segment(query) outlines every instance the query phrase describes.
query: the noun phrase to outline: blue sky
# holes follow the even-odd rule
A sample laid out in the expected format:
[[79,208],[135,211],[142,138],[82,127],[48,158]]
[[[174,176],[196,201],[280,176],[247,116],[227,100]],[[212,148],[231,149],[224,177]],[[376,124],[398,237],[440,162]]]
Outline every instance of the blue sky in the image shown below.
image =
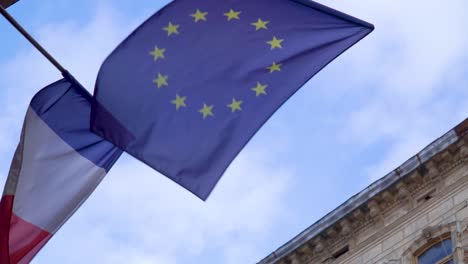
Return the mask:
[[[365,0],[327,1],[320,2],[375,24],[376,31],[336,60],[303,87],[259,132],[230,167],[207,202],[203,202],[169,180],[128,156],[124,156],[114,167],[93,195],[38,255],[34,263],[155,263],[161,264],[184,263],[253,263],[263,258],[351,196],[387,173],[468,116],[468,20],[465,15],[468,5],[465,0],[453,0],[448,4],[441,1]],[[52,54],[88,88],[92,89],[100,63],[127,34],[147,17],[164,5],[168,1],[92,0],[75,1],[67,0],[22,0],[9,10]],[[60,78],[60,74],[11,28],[4,20],[0,20],[0,33],[2,44],[0,55],[0,180],[4,182],[29,100],[43,86]]]

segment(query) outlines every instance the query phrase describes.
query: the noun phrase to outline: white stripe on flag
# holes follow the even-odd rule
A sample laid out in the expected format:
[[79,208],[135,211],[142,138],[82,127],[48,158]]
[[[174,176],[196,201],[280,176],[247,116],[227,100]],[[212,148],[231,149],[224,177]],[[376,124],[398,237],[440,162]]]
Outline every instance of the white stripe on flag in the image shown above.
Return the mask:
[[13,210],[16,215],[50,233],[55,233],[68,218],[93,191],[107,172],[82,156],[65,142],[37,115],[33,109],[29,108],[26,116],[23,140],[24,147],[21,168],[16,189]]

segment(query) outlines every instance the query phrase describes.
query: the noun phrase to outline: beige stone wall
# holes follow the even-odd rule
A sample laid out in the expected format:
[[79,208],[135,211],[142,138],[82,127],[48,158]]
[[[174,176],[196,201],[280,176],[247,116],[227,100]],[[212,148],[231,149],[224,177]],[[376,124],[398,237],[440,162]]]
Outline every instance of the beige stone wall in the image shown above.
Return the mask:
[[[413,253],[427,243],[428,239],[449,232],[454,242],[455,254],[455,263],[468,264],[468,163],[464,161],[448,171],[439,180],[426,185],[413,196],[406,199],[390,210],[375,218],[369,226],[352,235],[350,239],[350,248],[349,252],[334,260],[324,261],[328,264],[371,264],[375,263],[382,264],[413,264]],[[317,259],[307,262],[316,264]],[[431,199],[423,199],[430,195]],[[465,254],[463,248],[467,249]],[[317,263],[325,263],[321,261]]]

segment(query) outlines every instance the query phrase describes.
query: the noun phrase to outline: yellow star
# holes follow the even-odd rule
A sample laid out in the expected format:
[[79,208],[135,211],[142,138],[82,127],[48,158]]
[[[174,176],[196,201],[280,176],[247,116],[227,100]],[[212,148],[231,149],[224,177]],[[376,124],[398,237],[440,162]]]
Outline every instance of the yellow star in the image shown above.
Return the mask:
[[165,58],[164,55],[165,49],[160,49],[156,46],[153,51],[152,50],[149,54],[153,56],[154,57],[154,61],[156,61],[160,58]]
[[207,21],[206,15],[207,17],[208,12],[202,12],[198,9],[197,8],[196,13],[189,15],[193,17],[195,22],[198,22],[200,20]]
[[168,26],[163,28],[163,30],[168,32],[168,36],[171,36],[173,34],[179,34],[178,30],[180,26],[181,25],[175,25],[170,22],[169,22]]
[[277,39],[275,35],[272,40],[267,42],[267,44],[271,45],[271,50],[275,49],[276,48],[282,48],[281,43],[285,40],[283,39]]
[[242,110],[241,105],[244,102],[240,101],[236,101],[234,97],[232,100],[232,103],[227,105],[227,107],[231,108],[232,113],[233,112],[240,111]]
[[214,106],[212,105],[209,106],[204,103],[203,106],[203,108],[198,111],[203,114],[203,119],[207,119],[205,118],[209,116],[214,116],[214,115],[212,111],[212,110]]
[[158,76],[156,80],[155,78],[153,81],[156,85],[157,83],[157,87],[160,88],[163,86],[168,86],[168,81],[167,83],[168,77],[167,75],[163,75],[159,73],[158,72]]
[[265,29],[266,31],[267,27],[267,23],[268,25],[269,21],[263,21],[263,20],[259,18],[257,22],[252,23],[250,24],[256,27],[256,31],[260,30],[261,29]]
[[262,94],[266,95],[267,94],[266,91],[265,91],[268,86],[267,84],[263,85],[259,82],[257,82],[257,86],[256,87],[251,89],[251,90],[256,92],[256,95],[257,97]]
[[272,73],[276,71],[281,71],[281,68],[282,64],[276,64],[274,61],[273,64],[270,66],[266,68],[268,69],[270,73]]
[[238,20],[240,19],[239,16],[241,13],[241,11],[237,11],[237,12],[232,9],[230,9],[230,11],[226,13],[224,13],[224,16],[226,16],[229,22],[230,21],[233,19],[237,19]]
[[179,110],[179,108],[184,107],[186,107],[186,105],[185,101],[187,97],[186,96],[182,97],[180,97],[177,93],[176,95],[176,99],[175,99],[170,102],[176,106],[176,110]]

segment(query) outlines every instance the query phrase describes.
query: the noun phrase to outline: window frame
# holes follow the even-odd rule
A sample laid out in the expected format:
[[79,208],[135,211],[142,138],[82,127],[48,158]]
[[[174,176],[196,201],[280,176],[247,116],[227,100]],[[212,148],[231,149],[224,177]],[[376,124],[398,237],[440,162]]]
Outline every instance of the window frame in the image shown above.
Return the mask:
[[434,246],[446,240],[450,239],[452,243],[452,252],[450,252],[450,255],[439,261],[435,264],[445,264],[454,259],[453,252],[453,247],[454,249],[453,243],[455,242],[451,238],[451,233],[446,233],[442,235],[435,238],[433,238],[429,239],[427,243],[419,249],[414,252],[413,257],[413,263],[416,264],[420,264],[418,260],[419,257],[428,250]]

